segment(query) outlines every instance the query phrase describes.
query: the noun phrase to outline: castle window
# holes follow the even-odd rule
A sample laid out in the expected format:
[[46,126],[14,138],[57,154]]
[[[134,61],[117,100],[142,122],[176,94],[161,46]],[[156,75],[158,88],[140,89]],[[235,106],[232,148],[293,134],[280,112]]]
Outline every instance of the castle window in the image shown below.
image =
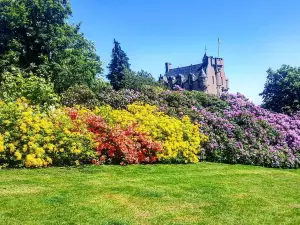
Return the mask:
[[180,86],[182,86],[182,81],[181,76],[177,76],[176,79],[176,84]]
[[189,85],[193,85],[192,75],[189,75]]
[[223,85],[223,78],[221,77],[222,87]]
[[214,76],[212,76],[212,79],[214,85]]

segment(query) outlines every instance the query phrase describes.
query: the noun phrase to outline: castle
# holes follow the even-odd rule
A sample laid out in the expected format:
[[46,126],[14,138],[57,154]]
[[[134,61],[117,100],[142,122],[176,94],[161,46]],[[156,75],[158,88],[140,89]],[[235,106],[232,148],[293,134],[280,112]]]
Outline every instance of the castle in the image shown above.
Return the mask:
[[223,92],[227,92],[229,88],[229,82],[225,75],[224,66],[224,62],[223,58],[215,58],[211,56],[207,56],[205,51],[201,64],[192,65],[184,67],[180,67],[172,69],[172,64],[168,62],[164,64],[166,69],[164,76],[160,75],[159,80],[163,82],[171,88],[177,85],[187,90],[196,90],[206,92],[206,93],[216,95],[220,97]]

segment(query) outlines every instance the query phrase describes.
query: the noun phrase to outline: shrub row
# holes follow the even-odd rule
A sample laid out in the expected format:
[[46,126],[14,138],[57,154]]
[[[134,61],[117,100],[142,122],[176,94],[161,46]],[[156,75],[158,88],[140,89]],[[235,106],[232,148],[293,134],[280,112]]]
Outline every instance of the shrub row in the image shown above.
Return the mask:
[[200,146],[207,138],[199,133],[199,125],[194,125],[188,117],[178,118],[173,118],[159,111],[155,106],[134,104],[128,106],[128,110],[114,110],[107,106],[103,106],[93,111],[83,107],[64,108],[60,107],[46,111],[41,111],[38,106],[32,106],[26,99],[20,99],[15,102],[4,103],[0,101],[0,167],[37,167],[75,165],[90,163],[98,164],[107,163],[118,163],[122,164],[167,162],[198,162],[197,156],[200,151]]
[[[54,165],[72,165],[80,163],[118,163],[122,164],[166,162],[175,163],[187,163],[202,160],[217,162],[249,164],[271,167],[296,168],[300,167],[300,118],[298,114],[291,116],[270,112],[250,102],[241,94],[234,95],[230,94],[225,95],[220,99],[201,92],[179,90],[175,91],[165,90],[144,85],[140,92],[129,90],[115,91],[107,87],[98,92],[87,90],[80,86],[76,86],[62,97],[63,103],[71,108],[58,107],[57,108],[32,106],[26,100],[8,101],[0,103],[0,166],[19,166],[36,167]],[[73,107],[76,103],[87,103],[86,107]],[[92,101],[86,101],[90,95]]]
[[154,105],[162,112],[177,119],[187,115],[192,121],[200,124],[200,132],[208,136],[208,141],[201,145],[203,149],[198,157],[202,160],[217,162],[236,163],[265,166],[269,167],[298,168],[300,165],[300,119],[299,115],[289,116],[277,113],[273,113],[251,103],[243,95],[239,94],[235,95],[231,94],[224,95],[222,99],[200,92],[179,90],[173,91],[150,87],[146,87],[140,92],[129,90],[109,91],[107,95],[102,97],[102,101],[115,109],[125,109],[130,112],[128,105],[137,102],[142,102]]

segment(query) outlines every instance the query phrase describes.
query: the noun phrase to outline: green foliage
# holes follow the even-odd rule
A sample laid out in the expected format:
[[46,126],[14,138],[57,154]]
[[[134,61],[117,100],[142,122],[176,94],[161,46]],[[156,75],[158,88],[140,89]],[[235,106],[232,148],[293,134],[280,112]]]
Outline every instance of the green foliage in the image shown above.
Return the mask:
[[206,110],[215,112],[218,111],[223,111],[229,105],[224,101],[213,95],[210,95],[202,92],[196,91],[166,91],[159,94],[159,105],[161,105],[161,110],[162,110],[172,116],[177,117],[181,115],[189,115],[193,119],[197,118],[197,113],[192,109],[195,107],[202,108],[206,108]]
[[75,84],[85,84],[90,86],[98,73],[102,72],[100,59],[96,54],[95,46],[84,37],[80,31],[80,25],[69,25],[66,21],[71,15],[71,7],[68,0],[49,0],[45,1],[35,0],[20,0],[16,1],[6,0],[0,0],[0,62],[0,72],[7,71],[11,71],[11,67],[17,67],[28,72],[32,72],[39,77],[43,77],[52,81],[57,92],[62,92]]
[[130,68],[129,59],[126,54],[121,48],[120,43],[115,40],[114,41],[114,47],[112,50],[112,58],[110,63],[108,67],[109,71],[109,73],[107,76],[113,88],[117,90],[121,89],[123,86],[124,77],[124,73],[122,73],[124,69],[128,69]]
[[149,103],[149,104],[153,104],[157,105],[157,102],[161,100],[162,100],[161,97],[162,95],[166,90],[164,85],[160,86],[160,83],[158,86],[148,85],[143,85],[141,89],[141,94],[146,95],[150,102]]
[[75,86],[69,88],[67,91],[62,94],[62,104],[67,106],[71,107],[75,105],[83,105],[91,109],[95,107],[96,106],[100,105],[100,102],[98,100],[96,95],[88,86],[84,85],[73,85]]
[[122,87],[128,89],[130,89],[138,91],[142,91],[142,90],[145,85],[149,86],[153,86],[162,87],[162,86],[160,83],[156,82],[152,75],[149,73],[143,70],[140,71],[136,73],[133,71],[128,69],[124,69],[122,72],[124,78]]
[[96,78],[90,88],[86,85],[75,85],[71,87],[66,91],[62,94],[62,104],[70,107],[76,105],[83,105],[88,108],[92,109],[96,106],[102,105],[103,103],[103,99],[104,99],[108,98],[106,97],[112,90],[111,86],[101,78]]
[[184,94],[187,98],[192,100],[194,105],[194,106],[208,108],[211,110],[209,111],[222,111],[228,107],[228,103],[227,102],[222,100],[216,96],[214,95],[207,94],[203,92],[197,91],[184,91]]
[[300,67],[293,67],[286,65],[282,65],[282,67],[275,71],[271,69],[268,70],[267,80],[265,84],[264,91],[260,94],[263,98],[263,107],[264,107],[275,112],[291,114],[296,112],[296,111],[300,110]]
[[105,91],[111,90],[111,87],[109,83],[104,81],[102,78],[96,78],[92,84],[91,86],[91,90],[97,95],[100,93],[107,92]]
[[43,106],[49,106],[58,103],[59,97],[55,94],[53,84],[47,81],[43,78],[35,76],[32,74],[27,75],[27,74],[22,73],[18,70],[14,71],[14,73],[4,72],[0,88],[0,99],[6,102],[13,101],[17,100],[19,98],[24,97],[29,100],[31,104]]

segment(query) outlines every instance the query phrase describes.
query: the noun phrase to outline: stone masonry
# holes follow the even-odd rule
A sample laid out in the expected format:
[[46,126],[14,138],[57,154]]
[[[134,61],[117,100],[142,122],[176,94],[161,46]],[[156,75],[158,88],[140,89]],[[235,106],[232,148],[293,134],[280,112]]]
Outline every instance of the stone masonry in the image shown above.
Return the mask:
[[206,92],[206,93],[216,95],[220,97],[223,92],[227,92],[229,88],[229,82],[225,74],[224,67],[224,62],[223,58],[215,58],[211,56],[207,56],[205,52],[201,64],[191,65],[189,66],[176,68],[172,69],[172,64],[168,62],[164,65],[166,70],[164,76],[161,75],[159,79],[171,88],[177,85],[187,90],[194,90]]

